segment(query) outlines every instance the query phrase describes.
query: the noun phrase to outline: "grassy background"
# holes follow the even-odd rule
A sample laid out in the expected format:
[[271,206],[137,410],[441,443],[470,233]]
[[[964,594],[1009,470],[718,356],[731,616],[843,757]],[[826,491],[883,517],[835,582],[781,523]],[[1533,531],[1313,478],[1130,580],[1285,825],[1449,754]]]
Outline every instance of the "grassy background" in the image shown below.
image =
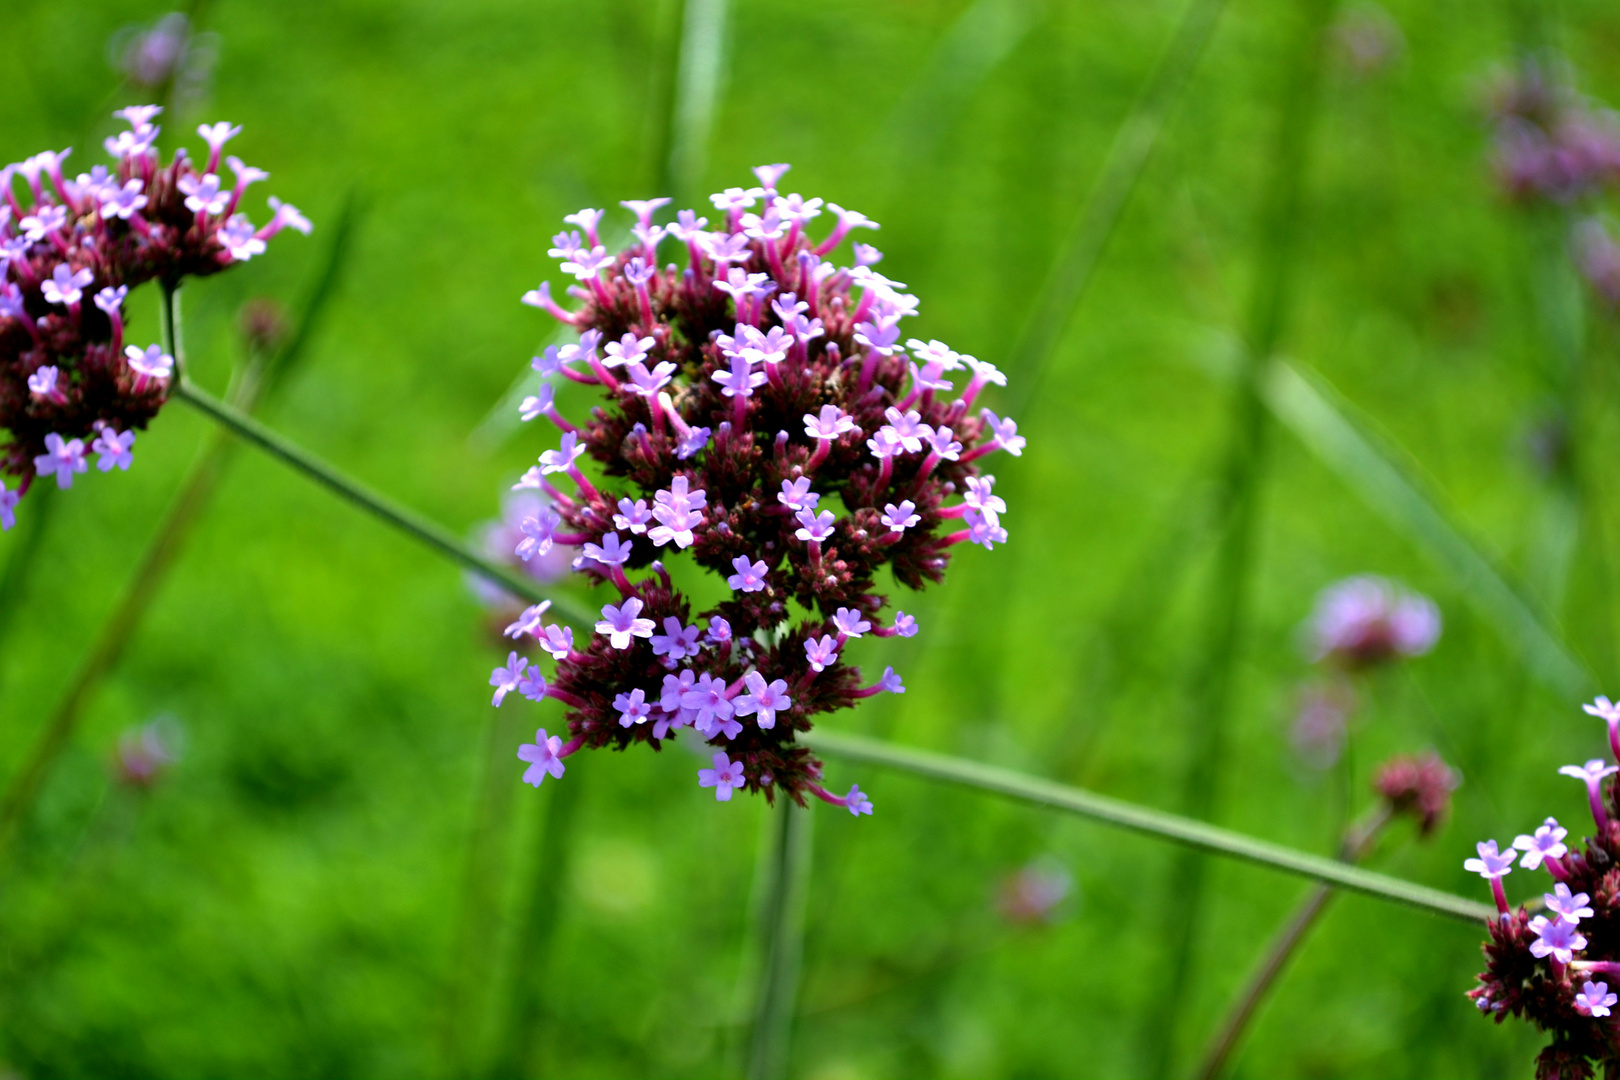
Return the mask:
[[[546,715],[526,702],[493,714],[483,682],[501,651],[455,570],[260,456],[243,452],[0,873],[0,1060],[19,1076],[406,1076],[486,1073],[519,983],[538,986],[545,1011],[540,1065],[558,1076],[709,1076],[739,1068],[749,907],[766,812],[754,799],[715,806],[687,750],[575,759],[576,836],[549,964],[513,954],[552,788],[520,788],[512,747]],[[545,446],[543,431],[468,440],[550,327],[516,298],[555,266],[543,253],[564,212],[660,193],[656,114],[673,14],[668,3],[217,2],[204,15],[221,51],[209,102],[170,134],[222,117],[246,125],[236,149],[318,224],[312,240],[286,234],[262,260],[187,289],[188,342],[199,381],[222,389],[241,354],[233,320],[248,297],[294,298],[321,258],[322,230],[352,188],[367,207],[343,284],[309,356],[266,416],[280,431],[458,530],[492,514],[503,486]],[[947,585],[915,599],[922,634],[857,654],[903,672],[910,692],[834,718],[838,726],[1058,776],[1114,794],[1173,808],[1192,742],[1184,702],[1213,548],[1207,509],[1230,396],[1212,372],[1242,323],[1293,8],[1232,0],[1034,404],[1019,417],[1030,451],[995,463],[1012,506],[1007,549],[962,553]],[[829,776],[872,792],[877,817],[817,813],[805,972],[789,1072],[803,1077],[1136,1075],[1172,1013],[1184,1070],[1304,883],[1248,867],[1215,866],[1195,981],[1168,986],[1161,914],[1177,895],[1169,852],[1148,840],[833,761]],[[1009,351],[1074,214],[1181,9],[1176,2],[737,2],[705,190],[745,182],[750,164],[793,161],[788,187],[861,209],[883,223],[884,269],[923,297],[917,331],[992,360]],[[1530,296],[1533,223],[1495,196],[1483,159],[1480,82],[1513,48],[1520,23],[1506,6],[1405,0],[1388,5],[1406,39],[1401,60],[1371,79],[1330,63],[1306,183],[1308,213],[1285,352],[1326,375],[1413,454],[1493,551],[1530,573],[1544,488],[1523,447],[1546,403],[1545,342]],[[1294,636],[1318,589],[1351,572],[1389,573],[1437,597],[1447,625],[1435,654],[1369,681],[1354,761],[1358,786],[1386,754],[1434,746],[1465,774],[1450,827],[1430,845],[1391,844],[1381,869],[1484,898],[1460,864],[1476,838],[1522,832],[1549,812],[1578,821],[1582,794],[1553,768],[1600,752],[1600,727],[1542,689],[1462,593],[1281,430],[1265,480],[1252,619],[1243,640],[1221,821],[1282,842],[1328,851],[1340,818],[1336,781],[1300,767],[1286,742],[1291,694],[1305,671]],[[1235,1065],[1248,1076],[1524,1075],[1538,1042],[1530,1031],[1486,1024],[1462,996],[1479,964],[1476,930],[1367,900],[1341,900],[1263,1010]],[[203,441],[206,423],[177,404],[139,440],[136,469],[60,497],[0,653],[0,776],[17,767]],[[61,2],[8,15],[13,66],[0,105],[0,159],[73,143],[79,170],[124,102],[103,44],[118,27],[163,14],[152,4]],[[1563,625],[1600,678],[1619,675],[1604,575],[1614,484],[1597,470]],[[1557,10],[1556,38],[1597,97],[1620,102],[1620,12],[1601,0],[1570,0]],[[1068,918],[1038,930],[1008,927],[991,904],[1002,876],[1041,854],[1058,859],[1077,881]],[[183,762],[146,796],[110,784],[106,763],[119,731],[165,712],[188,733]],[[1591,313],[1587,394],[1591,460],[1616,450],[1615,324]],[[155,297],[144,295],[131,333],[156,338]]]

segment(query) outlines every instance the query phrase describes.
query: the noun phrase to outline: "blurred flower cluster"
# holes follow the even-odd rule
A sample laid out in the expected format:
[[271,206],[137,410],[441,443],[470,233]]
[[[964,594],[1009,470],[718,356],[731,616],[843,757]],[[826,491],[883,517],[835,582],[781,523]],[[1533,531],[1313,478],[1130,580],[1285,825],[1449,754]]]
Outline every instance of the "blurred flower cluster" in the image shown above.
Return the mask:
[[171,12],[149,26],[127,25],[111,36],[107,44],[107,58],[110,65],[122,74],[131,86],[161,100],[166,99],[181,111],[200,103],[206,94],[218,53],[218,35],[195,32],[190,18],[182,12]]
[[[653,745],[690,726],[717,751],[699,781],[724,801],[736,790],[818,797],[859,814],[872,806],[858,788],[836,796],[821,785],[822,766],[797,739],[813,717],[904,686],[891,667],[868,686],[843,654],[853,639],[915,634],[916,620],[899,610],[885,623],[881,572],[913,590],[941,580],[955,545],[1003,543],[1005,505],[978,463],[992,451],[1023,452],[1016,424],[977,404],[985,387],[1006,383],[997,368],[934,340],[904,339],[901,321],[917,313],[918,299],[874,268],[882,254],[856,242],[852,267],[828,258],[854,229],[877,227],[858,212],[777,190],[787,165],[756,168],[758,185],[712,195],[716,223],[684,209],[666,226],[652,220],[667,198],[623,203],[636,216],[633,244],[614,256],[600,240],[600,209],[571,214],[550,252],[574,278],[578,311],[563,310],[544,284],[523,298],[580,333],[578,343],[549,348],[532,364],[548,381],[520,407],[524,420],[546,417],[563,435],[516,486],[551,500],[521,522],[516,555],[529,562],[564,544],[581,548],[574,568],[619,593],[585,641],[576,641],[571,628],[543,624],[544,604],[528,610],[508,630],[514,638],[533,639],[557,661],[552,680],[516,652],[491,677],[497,705],[509,690],[566,705],[569,742],[542,732],[521,751],[532,784],[562,773],[562,758],[582,747]],[[709,610],[695,613],[661,560],[681,551],[724,582],[729,593]],[[557,378],[599,389],[605,400],[583,424],[564,417],[554,401]],[[685,264],[658,264],[659,246],[679,244]],[[817,241],[807,226],[825,213],[837,223]],[[588,478],[583,463],[594,463],[603,478]]]
[[1598,213],[1597,199],[1620,185],[1620,116],[1575,93],[1565,65],[1531,59],[1495,81],[1490,97],[1493,137],[1492,163],[1500,185],[1511,198],[1522,203],[1545,203],[1578,213],[1571,240],[1576,267],[1598,296],[1611,306],[1620,305],[1620,246]]
[[1300,687],[1291,738],[1297,753],[1312,768],[1326,768],[1338,760],[1351,718],[1359,706],[1359,696],[1351,676],[1430,652],[1440,635],[1441,619],[1437,606],[1426,597],[1408,591],[1381,576],[1361,575],[1335,583],[1320,594],[1312,614],[1302,628],[1303,648],[1322,673]]
[[[1480,1010],[1500,1022],[1510,1015],[1526,1019],[1553,1036],[1536,1063],[1538,1079],[1592,1077],[1591,1060],[1605,1063],[1609,1076],[1620,1059],[1620,1031],[1613,1022],[1612,1011],[1620,997],[1609,990],[1620,971],[1620,825],[1614,816],[1620,809],[1613,778],[1620,767],[1599,757],[1558,771],[1583,783],[1595,830],[1578,851],[1565,842],[1568,832],[1553,816],[1505,847],[1492,840],[1477,844],[1477,857],[1465,860],[1465,868],[1488,880],[1500,917],[1488,922],[1487,969],[1477,977],[1482,985],[1468,993]],[[1544,869],[1553,879],[1553,890],[1542,897],[1545,913],[1532,914],[1526,905],[1510,909],[1502,882],[1515,866],[1528,870]],[[1606,723],[1611,753],[1620,762],[1620,706],[1601,696],[1583,709]]]
[[158,106],[139,106],[118,111],[130,128],[104,141],[114,165],[97,164],[71,180],[63,168],[72,151],[46,151],[0,170],[0,425],[10,437],[0,448],[0,472],[21,478],[14,491],[0,478],[0,528],[14,525],[16,504],[36,477],[52,477],[63,489],[88,468],[87,454],[95,454],[101,471],[129,468],[136,431],[145,427],[166,399],[175,361],[158,344],[140,345],[126,339],[125,302],[131,288],[156,278],[172,289],[185,277],[211,274],[265,251],[265,242],[286,226],[308,233],[310,225],[296,209],[271,197],[272,218],[256,228],[240,209],[246,188],[269,175],[230,156],[235,186],[226,186],[219,173],[223,148],[241,129],[222,122],[197,129],[210,148],[206,163],[199,170],[182,148],[165,167],[156,149]]

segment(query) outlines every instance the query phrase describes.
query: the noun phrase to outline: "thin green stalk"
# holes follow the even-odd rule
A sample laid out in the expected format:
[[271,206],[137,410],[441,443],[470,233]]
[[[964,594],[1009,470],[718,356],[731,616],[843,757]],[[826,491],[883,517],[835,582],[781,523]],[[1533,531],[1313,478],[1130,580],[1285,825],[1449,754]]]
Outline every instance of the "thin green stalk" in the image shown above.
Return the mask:
[[770,856],[767,890],[761,915],[765,954],[760,975],[746,1077],[750,1080],[780,1080],[786,1075],[803,952],[805,917],[812,843],[813,813],[784,797],[775,810],[779,823]]
[[[1325,911],[1335,892],[1330,886],[1319,884],[1308,894],[1274,940],[1262,963],[1238,998],[1211,1042],[1202,1064],[1196,1074],[1198,1080],[1217,1080],[1261,1003],[1307,935]],[[1342,856],[1347,863],[1355,863],[1366,857],[1392,816],[1386,804],[1364,825],[1347,831]]]
[[1189,849],[1239,859],[1357,893],[1402,904],[1469,923],[1485,922],[1495,916],[1492,906],[1281,845],[1168,812],[1141,806],[1045,779],[978,762],[847,734],[816,730],[804,741],[819,753],[900,770],[916,775],[1002,795],[1169,841]]
[[[1190,816],[1208,821],[1217,815],[1234,678],[1249,594],[1268,432],[1259,382],[1280,340],[1298,276],[1295,267],[1303,199],[1303,181],[1310,133],[1315,119],[1325,33],[1334,0],[1312,0],[1299,15],[1297,35],[1291,45],[1278,133],[1261,210],[1261,244],[1256,286],[1246,321],[1243,358],[1232,403],[1233,431],[1227,452],[1221,513],[1222,527],[1202,644],[1189,699],[1190,755],[1183,787],[1182,807]],[[1163,940],[1170,943],[1169,983],[1187,991],[1192,983],[1204,898],[1205,860],[1189,852],[1172,865]],[[1173,1012],[1144,1026],[1141,1042],[1152,1075],[1168,1075],[1179,1015]]]
[[538,585],[472,551],[447,529],[342,473],[313,454],[186,380],[176,377],[172,395],[194,407],[241,438],[253,444],[387,524],[420,541],[433,550],[533,604],[550,598],[554,611],[580,623],[594,621],[595,615],[581,602],[564,594],[547,595]]
[[[151,538],[119,601],[98,632],[87,655],[30,752],[25,764],[0,796],[0,854],[42,789],[45,778],[75,733],[81,715],[105,676],[116,666],[216,488],[231,446],[223,431],[216,431]],[[352,196],[345,201],[335,224],[333,238],[291,338],[270,356],[251,355],[232,391],[233,405],[247,414],[284,374],[295,366],[327,302],[348,249],[356,203]],[[163,315],[166,341],[178,359],[178,305],[173,292],[164,289]]]
[[728,0],[683,0],[680,55],[676,71],[676,89],[668,171],[678,197],[688,203],[701,188],[707,168],[708,150],[727,65],[726,50]]
[[570,870],[574,824],[583,785],[583,770],[573,770],[567,781],[550,783],[535,801],[540,818],[540,841],[533,866],[533,880],[511,957],[511,993],[505,1022],[488,1075],[508,1077],[532,1076],[541,1074],[540,1049],[545,1040],[545,994],[551,949],[560,910],[562,889]]
[[1225,0],[1189,0],[1170,41],[1127,118],[1119,128],[1093,186],[1051,268],[1030,317],[1008,361],[1014,376],[1007,397],[1007,411],[1017,415],[1034,399],[1056,347],[1077,310],[1109,240],[1141,176],[1171,109],[1175,105],[1217,24]]

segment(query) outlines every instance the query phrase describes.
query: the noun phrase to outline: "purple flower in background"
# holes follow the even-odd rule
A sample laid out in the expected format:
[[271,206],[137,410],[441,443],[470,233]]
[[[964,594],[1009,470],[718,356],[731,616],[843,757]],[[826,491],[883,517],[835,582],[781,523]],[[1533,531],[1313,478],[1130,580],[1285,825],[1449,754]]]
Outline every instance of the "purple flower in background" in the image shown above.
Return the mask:
[[1555,818],[1549,817],[1533,834],[1520,834],[1514,841],[1514,847],[1525,853],[1519,863],[1520,867],[1530,870],[1538,869],[1545,860],[1562,858],[1568,851],[1568,846],[1563,842],[1569,831],[1559,826]]
[[1405,591],[1386,579],[1366,574],[1344,580],[1321,592],[1307,626],[1312,660],[1327,660],[1350,669],[1367,668],[1399,657],[1421,656],[1432,649],[1440,634],[1441,622],[1438,608],[1426,597]]
[[1611,1008],[1620,1002],[1620,996],[1610,992],[1606,982],[1583,981],[1581,992],[1576,995],[1575,1006],[1581,1013],[1594,1017],[1605,1017],[1611,1015]]
[[59,434],[53,432],[45,436],[46,453],[34,457],[34,467],[36,474],[42,477],[54,475],[59,488],[66,489],[72,487],[73,475],[87,470],[84,454],[84,447],[81,439],[64,440]]
[[507,694],[517,689],[520,682],[525,678],[529,665],[517,652],[512,651],[505,667],[496,667],[490,677],[490,685],[496,688],[491,703],[497,707],[502,704]]
[[595,624],[595,632],[609,636],[612,648],[619,650],[629,649],[632,637],[650,638],[655,628],[653,620],[638,617],[644,605],[640,598],[632,597],[619,606],[606,605],[602,609],[603,620]]
[[106,472],[116,467],[123,471],[127,471],[132,463],[131,449],[137,435],[133,432],[119,432],[109,425],[101,430],[91,448],[98,455],[97,466],[100,471]]

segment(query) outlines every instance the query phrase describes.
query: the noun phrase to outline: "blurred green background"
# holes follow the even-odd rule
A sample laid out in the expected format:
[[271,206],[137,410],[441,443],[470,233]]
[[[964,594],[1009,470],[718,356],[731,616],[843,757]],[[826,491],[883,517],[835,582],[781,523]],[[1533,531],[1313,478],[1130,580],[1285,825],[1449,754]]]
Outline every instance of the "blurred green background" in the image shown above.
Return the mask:
[[[695,784],[690,748],[571,759],[571,851],[544,949],[522,928],[548,864],[544,823],[561,786],[521,787],[514,747],[557,707],[488,707],[487,671],[505,655],[457,570],[255,452],[243,450],[0,866],[0,1063],[15,1076],[429,1076],[502,1074],[513,1042],[533,1044],[525,1070],[573,1077],[737,1074],[746,1052],[757,862],[771,829],[762,800],[718,804]],[[317,223],[310,240],[285,233],[261,260],[185,289],[192,372],[218,392],[244,357],[237,312],[253,296],[294,304],[318,270],[349,192],[361,207],[339,288],[297,369],[263,414],[278,429],[384,491],[467,534],[553,435],[482,426],[552,325],[516,299],[556,268],[544,253],[565,212],[665,193],[678,3],[213,2],[195,13],[216,59],[166,124],[165,146],[206,119],[246,125],[234,148]],[[855,659],[899,669],[910,691],[832,718],[832,726],[1008,765],[1173,810],[1201,737],[1188,708],[1214,569],[1213,493],[1232,421],[1227,364],[1265,251],[1259,230],[1302,5],[1230,0],[1034,399],[1017,414],[1029,452],[993,463],[1011,506],[1006,549],[961,551],[944,586],[901,602],[923,626],[915,639],[867,642]],[[1183,1074],[1306,883],[1245,865],[1211,864],[1193,977],[1176,985],[1162,926],[1182,894],[1176,855],[1158,842],[831,759],[829,777],[871,791],[876,817],[816,812],[803,967],[788,1073],[805,1078],[1145,1076],[1174,1027],[1171,1071]],[[1607,0],[1575,0],[1542,10],[1448,0],[1390,0],[1396,51],[1369,71],[1326,48],[1281,351],[1325,376],[1409,452],[1485,547],[1533,582],[1552,491],[1525,447],[1549,408],[1548,335],[1535,300],[1545,223],[1505,202],[1492,184],[1481,88],[1539,26],[1596,98],[1620,102],[1620,10]],[[689,205],[768,161],[794,163],[784,187],[860,209],[882,223],[883,268],[923,299],[912,330],[998,363],[1010,352],[1113,139],[1181,16],[1182,0],[733,1],[712,134]],[[1314,851],[1332,851],[1344,812],[1341,781],[1302,765],[1287,737],[1304,661],[1296,633],[1320,588],[1353,572],[1387,573],[1436,598],[1447,624],[1435,653],[1365,680],[1352,760],[1358,810],[1376,761],[1433,746],[1464,775],[1449,826],[1422,845],[1401,825],[1378,868],[1484,900],[1460,864],[1476,839],[1522,833],[1548,813],[1579,819],[1582,793],[1554,768],[1601,752],[1601,726],[1543,685],[1460,585],[1284,429],[1274,428],[1262,482],[1250,610],[1239,644],[1217,815],[1222,824]],[[1233,1064],[1241,1076],[1514,1076],[1528,1073],[1537,1035],[1484,1021],[1463,996],[1480,964],[1476,929],[1369,899],[1341,899],[1266,1004]],[[37,554],[0,615],[0,777],[18,769],[208,435],[207,421],[176,403],[140,439],[129,475],[92,475],[52,505]],[[72,172],[89,167],[115,107],[142,99],[109,61],[109,39],[164,15],[162,4],[63,2],[10,8],[0,161],[73,144]],[[1602,681],[1620,674],[1609,589],[1619,336],[1595,304],[1582,318],[1583,521],[1566,589],[1542,589],[1571,645]],[[108,767],[120,732],[166,713],[185,734],[182,758],[148,791],[119,786]],[[1038,858],[1072,876],[1071,894],[1049,920],[1019,923],[997,909],[1006,877]],[[134,337],[156,339],[155,296],[136,304]]]

